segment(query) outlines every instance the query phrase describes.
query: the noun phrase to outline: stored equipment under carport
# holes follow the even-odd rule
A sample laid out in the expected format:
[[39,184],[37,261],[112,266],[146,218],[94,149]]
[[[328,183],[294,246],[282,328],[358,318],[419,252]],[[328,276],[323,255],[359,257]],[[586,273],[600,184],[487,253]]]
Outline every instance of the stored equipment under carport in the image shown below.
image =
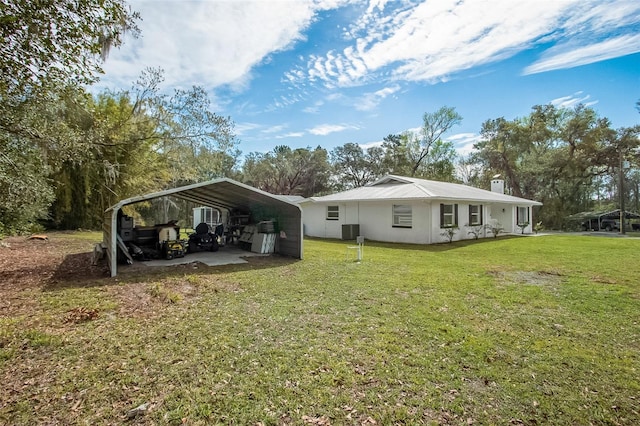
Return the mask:
[[202,251],[210,251],[214,252],[219,250],[218,234],[210,232],[209,225],[203,222],[196,226],[195,233],[189,235],[187,250],[189,254]]
[[131,263],[132,258],[138,260],[147,260],[163,258],[168,259],[183,257],[186,252],[185,241],[179,239],[180,229],[175,220],[164,224],[157,224],[153,226],[133,226],[133,219],[125,215],[121,215],[119,222],[118,237],[119,247],[125,256],[124,261]]

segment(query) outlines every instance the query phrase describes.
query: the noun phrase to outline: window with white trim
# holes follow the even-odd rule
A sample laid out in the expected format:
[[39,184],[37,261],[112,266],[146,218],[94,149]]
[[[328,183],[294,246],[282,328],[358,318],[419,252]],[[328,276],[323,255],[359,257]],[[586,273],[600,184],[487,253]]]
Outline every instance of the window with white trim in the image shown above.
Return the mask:
[[393,219],[392,226],[397,227],[412,228],[412,205],[393,205]]
[[482,225],[483,223],[483,206],[481,205],[469,205],[469,222],[468,220],[469,225],[473,226]]
[[339,220],[339,206],[335,205],[336,206],[327,206],[326,216],[326,220]]
[[530,223],[529,214],[529,208],[527,207],[517,207],[517,225],[519,226]]
[[449,228],[458,226],[458,204],[440,204],[440,228]]

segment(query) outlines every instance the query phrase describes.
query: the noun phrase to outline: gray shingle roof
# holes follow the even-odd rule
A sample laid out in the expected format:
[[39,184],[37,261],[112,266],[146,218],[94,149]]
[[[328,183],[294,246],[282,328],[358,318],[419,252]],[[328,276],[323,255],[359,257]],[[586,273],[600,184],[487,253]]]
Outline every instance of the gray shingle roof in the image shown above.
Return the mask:
[[542,203],[534,201],[459,184],[421,179],[391,175],[388,175],[369,185],[321,197],[312,197],[310,201],[321,202],[375,201],[390,200],[441,200],[445,201],[452,200],[502,203],[511,204],[542,205]]

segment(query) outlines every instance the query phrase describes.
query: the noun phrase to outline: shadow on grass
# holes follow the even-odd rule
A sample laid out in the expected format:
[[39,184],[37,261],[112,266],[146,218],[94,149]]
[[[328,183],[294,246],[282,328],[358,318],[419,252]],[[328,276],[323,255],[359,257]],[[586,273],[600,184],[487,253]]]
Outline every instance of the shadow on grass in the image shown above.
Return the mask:
[[[247,263],[209,266],[199,262],[194,262],[176,265],[148,267],[144,262],[136,262],[132,265],[119,265],[117,278],[110,278],[106,261],[96,266],[91,265],[92,252],[68,254],[57,267],[53,275],[44,285],[43,291],[53,291],[71,288],[85,288],[126,283],[136,283],[157,280],[167,278],[178,278],[187,275],[201,275],[222,274],[253,270],[266,269],[297,263],[299,259],[274,254],[270,256],[260,257],[246,257]],[[423,244],[407,244],[383,242],[367,240],[364,246],[396,250],[411,250],[435,253],[460,249],[478,244],[482,244],[489,248],[503,241],[522,237],[515,235],[504,235],[497,238],[474,239],[455,241],[451,243]],[[313,238],[305,237],[306,240],[339,245],[351,245],[354,243],[346,240]]]
[[134,283],[160,279],[182,277],[186,275],[201,275],[222,274],[242,271],[273,268],[295,263],[300,259],[275,254],[270,256],[254,257],[246,257],[247,263],[209,266],[199,262],[195,262],[161,267],[156,266],[150,267],[141,262],[136,262],[132,265],[119,265],[117,277],[110,277],[106,261],[102,261],[98,266],[91,265],[92,252],[68,254],[58,266],[52,276],[43,287],[43,291],[54,291],[72,288],[85,288],[101,286],[118,285],[124,283]]
[[135,267],[119,266],[118,271],[117,281],[123,283],[134,283],[146,281],[150,279],[183,277],[186,275],[202,275],[223,274],[254,270],[267,269],[284,266],[296,263],[301,259],[275,254],[267,256],[254,257],[254,256],[245,257],[246,263],[209,266],[200,262],[194,262],[176,265],[147,267],[143,262],[141,265],[130,265]]
[[48,291],[68,287],[90,287],[109,284],[107,264],[91,265],[92,252],[67,254],[62,261],[55,269],[53,274],[43,287],[43,291]]
[[[419,244],[397,243],[385,242],[370,240],[365,240],[365,249],[368,247],[405,250],[411,250],[436,253],[459,249],[478,244],[486,245],[490,247],[502,241],[514,239],[523,237],[518,235],[505,235],[495,238],[491,237],[489,238],[469,239],[456,241],[449,243],[445,242],[429,244]],[[348,240],[330,239],[326,239],[311,237],[305,237],[305,240],[323,242],[330,242],[345,245],[353,245],[355,242]]]

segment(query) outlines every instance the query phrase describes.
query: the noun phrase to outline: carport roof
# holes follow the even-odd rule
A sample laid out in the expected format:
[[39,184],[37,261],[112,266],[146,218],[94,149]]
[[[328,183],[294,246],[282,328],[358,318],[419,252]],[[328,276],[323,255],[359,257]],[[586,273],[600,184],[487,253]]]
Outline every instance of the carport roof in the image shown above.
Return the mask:
[[118,210],[124,206],[162,197],[170,196],[208,206],[229,209],[239,209],[248,211],[257,206],[276,203],[299,210],[297,205],[283,197],[277,196],[227,178],[220,178],[212,180],[133,197],[122,200],[115,205],[106,210],[106,212]]
[[[565,219],[572,220],[581,220],[596,219],[607,218],[616,219],[620,217],[620,209],[616,209],[616,210],[604,212],[582,212],[571,215]],[[625,219],[633,219],[640,218],[640,214],[628,211],[625,211]]]

